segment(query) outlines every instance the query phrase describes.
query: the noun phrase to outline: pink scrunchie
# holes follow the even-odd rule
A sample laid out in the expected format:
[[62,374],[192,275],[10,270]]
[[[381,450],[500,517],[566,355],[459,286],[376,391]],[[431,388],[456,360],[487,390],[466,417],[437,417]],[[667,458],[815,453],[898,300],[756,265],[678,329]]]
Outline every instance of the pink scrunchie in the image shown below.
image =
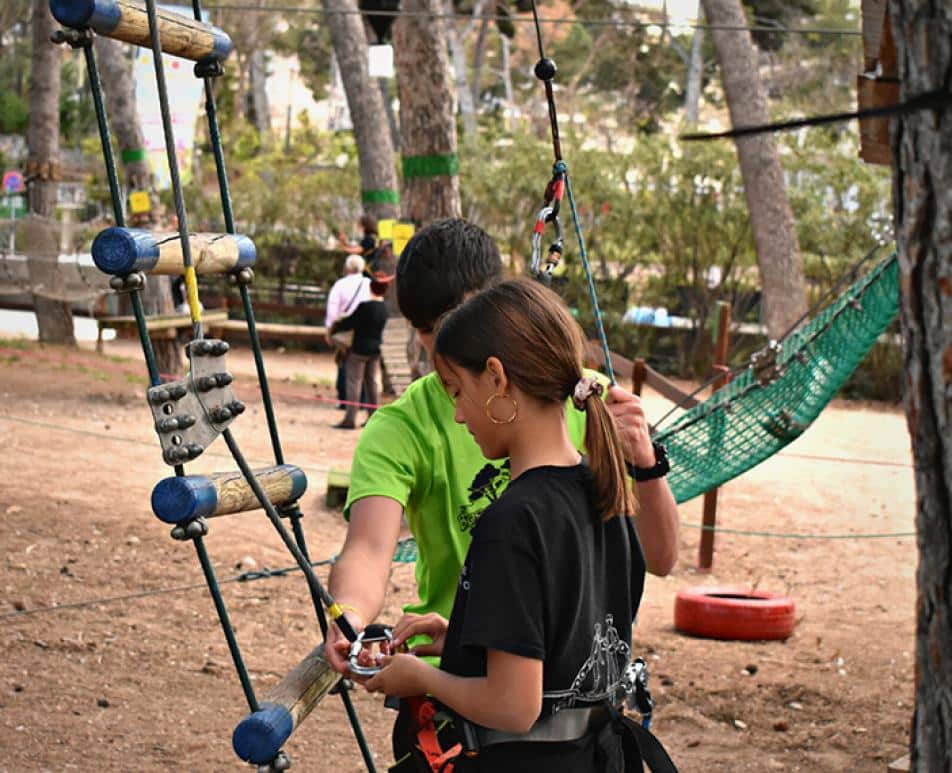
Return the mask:
[[604,390],[603,384],[595,376],[590,377],[584,377],[579,380],[576,385],[573,392],[572,399],[575,408],[581,411],[585,411],[586,402],[592,395],[601,396]]

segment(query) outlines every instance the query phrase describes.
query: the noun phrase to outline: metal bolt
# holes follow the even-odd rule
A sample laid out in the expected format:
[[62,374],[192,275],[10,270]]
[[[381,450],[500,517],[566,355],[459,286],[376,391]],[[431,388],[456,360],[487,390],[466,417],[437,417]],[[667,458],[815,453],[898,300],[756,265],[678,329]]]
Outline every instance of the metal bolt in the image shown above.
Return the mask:
[[176,383],[168,387],[170,397],[174,400],[179,400],[187,394],[188,390],[184,384],[180,383]]
[[226,372],[221,372],[215,377],[219,386],[224,387],[232,383],[233,381],[233,377],[230,373]]
[[233,415],[237,416],[241,414],[245,411],[245,405],[239,401],[235,400],[230,403],[228,407]]
[[202,377],[195,382],[195,385],[198,390],[202,392],[207,392],[217,387],[218,383],[215,375],[211,376],[206,376]]
[[182,541],[188,539],[187,533],[185,528],[181,525],[177,525],[170,531],[170,536],[174,539]]

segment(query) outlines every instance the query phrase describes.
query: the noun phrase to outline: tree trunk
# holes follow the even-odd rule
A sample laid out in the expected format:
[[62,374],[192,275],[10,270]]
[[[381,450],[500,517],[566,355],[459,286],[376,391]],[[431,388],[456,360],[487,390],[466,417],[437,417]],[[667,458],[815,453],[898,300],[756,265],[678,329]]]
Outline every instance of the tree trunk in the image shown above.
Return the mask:
[[380,88],[373,81],[368,72],[368,47],[365,29],[355,0],[338,0],[334,5],[335,13],[325,13],[325,22],[330,30],[334,52],[341,74],[358,150],[364,212],[379,218],[394,218],[398,211],[397,179],[394,164],[394,152]]
[[[952,188],[952,132],[949,127],[950,109],[947,101],[944,110],[920,110],[897,119],[893,132],[894,170],[893,192],[901,273],[901,314],[906,378],[904,400],[913,449],[917,495],[917,522],[919,557],[917,585],[916,699],[911,742],[912,771],[946,771],[952,769],[952,536],[952,336]],[[926,0],[890,0],[890,10],[895,36],[903,101],[932,90],[948,90],[948,74],[952,69],[952,18],[947,5]]]
[[703,7],[699,2],[698,9],[698,25],[694,31],[688,65],[685,99],[685,121],[688,126],[696,126],[699,119],[699,107],[700,97],[703,81],[703,72],[704,66],[703,53],[704,30],[703,25]]
[[256,48],[251,55],[249,75],[255,126],[258,132],[262,147],[270,147],[272,139],[272,129],[269,102],[267,92],[267,69],[265,59],[265,53],[261,48]]
[[[96,37],[95,48],[112,132],[115,138],[124,173],[127,192],[148,192],[152,205],[150,211],[137,214],[130,213],[127,218],[130,225],[147,229],[156,228],[159,222],[158,203],[149,160],[145,153],[145,141],[136,109],[133,73],[133,60],[128,56],[130,49],[127,45],[107,38]],[[149,276],[142,294],[143,308],[146,315],[167,314],[174,312],[170,276]],[[176,340],[157,339],[152,342],[158,368],[161,373],[177,375],[182,372],[184,365],[182,348]]]
[[474,139],[477,131],[475,111],[467,73],[467,67],[465,47],[465,36],[460,36],[457,32],[453,18],[454,8],[452,0],[446,0],[445,9],[447,16],[445,29],[454,72],[456,92],[459,99],[459,109],[462,120],[464,136],[467,140]]
[[444,12],[440,0],[405,0],[401,8],[409,14],[398,18],[394,25],[394,43],[400,102],[401,144],[403,155],[403,215],[419,226],[441,218],[459,217],[461,212],[455,117],[456,98],[447,49],[445,27],[434,18]]
[[[47,219],[51,231],[55,234],[59,163],[59,113],[61,50],[49,40],[55,28],[47,0],[34,0],[32,27],[32,60],[29,103],[30,113],[27,140],[29,151],[29,160],[27,169],[29,210],[32,214]],[[34,292],[33,297],[40,341],[76,346],[70,304]],[[35,290],[55,285],[55,274],[58,270],[58,243],[54,237],[43,251],[54,254],[27,254],[31,285]]]
[[[736,139],[736,143],[757,253],[763,291],[763,318],[771,338],[779,338],[807,309],[803,268],[793,214],[786,194],[784,177],[772,135],[764,134]],[[739,0],[702,0],[707,22],[711,27],[732,123],[736,127],[766,123],[768,119],[766,101],[758,69],[758,57],[749,32],[744,29],[748,23]]]

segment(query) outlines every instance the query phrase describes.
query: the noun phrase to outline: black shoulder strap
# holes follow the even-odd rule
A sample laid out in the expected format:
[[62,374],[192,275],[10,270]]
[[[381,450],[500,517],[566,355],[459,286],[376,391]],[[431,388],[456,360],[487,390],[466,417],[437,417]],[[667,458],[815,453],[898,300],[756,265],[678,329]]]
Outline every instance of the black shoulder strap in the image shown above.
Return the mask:
[[677,773],[677,769],[670,757],[658,739],[648,730],[636,722],[617,711],[613,711],[613,722],[616,730],[621,736],[625,759],[625,773],[644,773],[643,762],[652,773]]

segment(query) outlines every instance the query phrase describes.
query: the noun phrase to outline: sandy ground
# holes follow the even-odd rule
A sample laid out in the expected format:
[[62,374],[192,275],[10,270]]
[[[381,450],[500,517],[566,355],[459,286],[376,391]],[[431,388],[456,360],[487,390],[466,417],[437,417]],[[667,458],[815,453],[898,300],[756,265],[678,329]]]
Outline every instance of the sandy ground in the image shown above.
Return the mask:
[[[0,771],[246,770],[231,751],[231,732],[247,708],[192,546],[174,541],[149,509],[150,490],[171,471],[162,463],[144,398],[144,368],[133,344],[110,342],[105,355],[5,341],[0,343],[0,652]],[[909,537],[869,538],[862,535],[911,533],[914,521],[914,491],[908,435],[899,407],[835,403],[788,449],[721,490],[719,524],[729,530],[801,535],[790,537],[719,533],[713,573],[696,573],[700,499],[682,505],[682,551],[678,567],[667,579],[649,578],[632,649],[647,656],[657,705],[654,728],[684,773],[724,771],[880,771],[905,752],[912,710],[915,541]],[[266,518],[257,512],[213,520],[207,542],[256,692],[261,695],[316,645],[320,635],[301,574],[250,582],[226,582],[248,568],[285,567],[292,563]],[[310,484],[302,502],[311,557],[332,557],[345,535],[340,514],[323,506],[327,469],[347,466],[357,435],[329,429],[339,418],[331,397],[334,368],[327,355],[266,353],[285,457],[306,470]],[[797,602],[797,632],[785,643],[734,643],[687,638],[673,631],[674,595],[685,586],[732,583],[787,593]],[[341,701],[331,695],[286,744],[297,771],[363,771]],[[236,349],[231,358],[238,395],[250,408],[232,428],[247,458],[264,466],[272,456],[249,354]],[[387,768],[391,714],[374,698],[358,692],[354,700],[379,769]],[[396,620],[400,604],[413,595],[413,565],[394,564],[386,620]],[[188,469],[193,472],[234,468],[220,441]],[[663,399],[647,395],[649,417],[666,411]]]

